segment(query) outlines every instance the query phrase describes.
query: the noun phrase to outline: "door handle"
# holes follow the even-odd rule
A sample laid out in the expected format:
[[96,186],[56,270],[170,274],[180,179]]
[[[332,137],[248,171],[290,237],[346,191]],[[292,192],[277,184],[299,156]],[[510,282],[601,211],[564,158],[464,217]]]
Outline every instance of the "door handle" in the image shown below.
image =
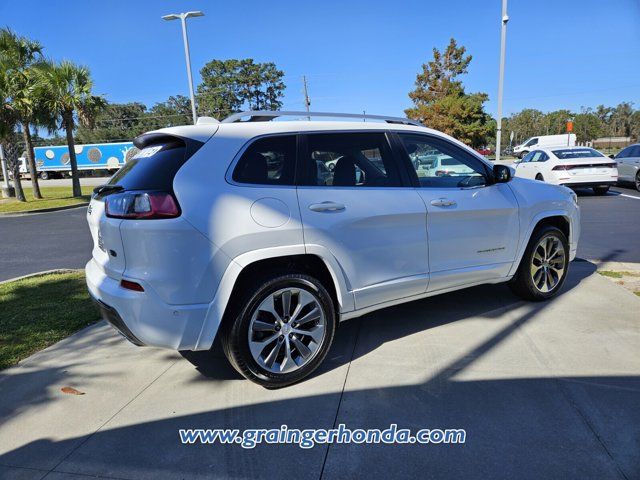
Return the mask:
[[312,211],[319,212],[325,212],[329,211],[331,212],[338,211],[342,211],[346,209],[345,205],[339,203],[328,201],[323,202],[315,204],[311,204],[308,208]]
[[448,199],[444,198],[438,198],[440,199],[435,199],[431,201],[431,205],[441,207],[451,206],[455,206],[457,203],[453,200]]

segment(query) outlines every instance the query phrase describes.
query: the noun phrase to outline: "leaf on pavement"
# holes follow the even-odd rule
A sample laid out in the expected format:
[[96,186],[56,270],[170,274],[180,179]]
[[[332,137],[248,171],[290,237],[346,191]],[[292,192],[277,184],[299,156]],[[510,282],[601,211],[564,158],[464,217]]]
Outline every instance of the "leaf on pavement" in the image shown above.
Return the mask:
[[66,394],[79,395],[83,395],[86,393],[77,390],[77,389],[70,387],[63,387],[62,386],[61,391]]

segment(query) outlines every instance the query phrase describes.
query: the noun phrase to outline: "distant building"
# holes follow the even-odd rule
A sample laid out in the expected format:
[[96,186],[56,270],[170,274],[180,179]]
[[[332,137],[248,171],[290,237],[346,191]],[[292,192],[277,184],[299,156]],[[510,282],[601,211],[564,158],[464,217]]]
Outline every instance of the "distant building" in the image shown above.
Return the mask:
[[633,143],[632,137],[602,137],[596,139],[592,141],[592,145],[594,149],[603,148],[622,148],[627,146]]

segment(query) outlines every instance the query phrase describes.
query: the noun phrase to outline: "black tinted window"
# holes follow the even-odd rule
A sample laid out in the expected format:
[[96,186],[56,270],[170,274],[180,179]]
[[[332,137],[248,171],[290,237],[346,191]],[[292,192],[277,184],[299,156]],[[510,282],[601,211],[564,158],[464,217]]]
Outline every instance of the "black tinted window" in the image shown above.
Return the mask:
[[186,161],[186,147],[182,141],[175,141],[166,143],[151,145],[144,148],[138,152],[109,180],[108,184],[121,186],[126,190],[156,190],[171,191],[175,175],[178,170]]
[[578,149],[569,149],[553,150],[553,154],[560,159],[585,158],[589,158],[604,157],[603,154],[595,150],[588,148],[580,148]]
[[282,136],[264,137],[253,142],[241,157],[236,166],[232,177],[234,181],[241,183],[271,185],[294,185],[294,178],[296,151],[296,136],[292,135]]
[[384,133],[331,133],[329,134],[311,134],[307,136],[307,153],[305,157],[305,173],[302,184],[320,186],[352,187],[356,186],[375,187],[397,187],[401,185],[397,169]]

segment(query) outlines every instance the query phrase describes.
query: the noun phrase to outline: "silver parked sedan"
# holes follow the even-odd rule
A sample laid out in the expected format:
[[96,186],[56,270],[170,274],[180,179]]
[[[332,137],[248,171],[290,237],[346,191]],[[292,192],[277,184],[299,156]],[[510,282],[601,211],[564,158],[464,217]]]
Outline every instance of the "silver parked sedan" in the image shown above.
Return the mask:
[[616,160],[618,168],[618,180],[620,183],[625,182],[633,183],[636,189],[640,191],[640,143],[626,147],[613,158]]

